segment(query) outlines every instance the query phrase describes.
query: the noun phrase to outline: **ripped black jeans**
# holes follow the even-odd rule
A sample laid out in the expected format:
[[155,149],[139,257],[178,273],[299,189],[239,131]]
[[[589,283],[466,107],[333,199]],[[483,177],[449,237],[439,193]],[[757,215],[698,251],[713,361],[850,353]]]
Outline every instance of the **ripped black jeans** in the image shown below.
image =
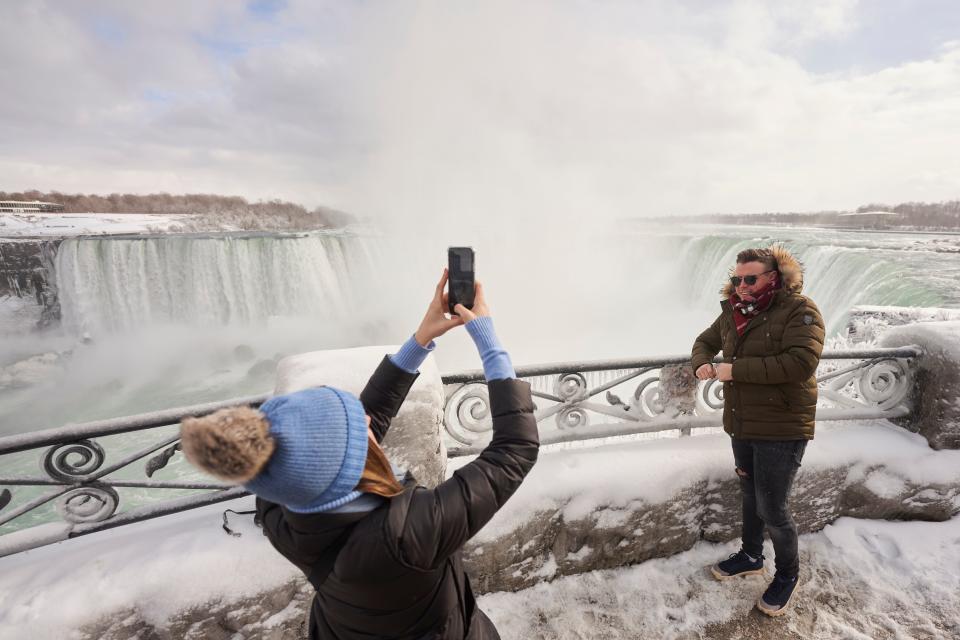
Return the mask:
[[795,440],[775,441],[738,439],[733,438],[732,446],[741,488],[743,520],[742,531],[742,548],[750,555],[756,557],[762,554],[764,525],[774,546],[776,572],[781,575],[793,577],[798,576],[799,566],[797,528],[788,506],[788,497],[807,444],[807,440]]

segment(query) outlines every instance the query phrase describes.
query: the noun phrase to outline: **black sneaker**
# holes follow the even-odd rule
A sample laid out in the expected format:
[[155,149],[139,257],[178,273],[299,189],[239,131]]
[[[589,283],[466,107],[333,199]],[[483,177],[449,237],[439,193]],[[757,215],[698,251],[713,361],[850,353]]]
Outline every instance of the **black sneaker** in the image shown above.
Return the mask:
[[722,561],[711,567],[711,571],[715,578],[719,580],[725,580],[734,577],[752,575],[762,575],[764,571],[764,558],[761,554],[758,558],[753,559],[741,549],[736,553],[729,556],[726,560]]
[[788,577],[776,574],[773,580],[757,604],[757,608],[767,615],[774,616],[779,616],[786,612],[796,588],[798,581],[798,577]]

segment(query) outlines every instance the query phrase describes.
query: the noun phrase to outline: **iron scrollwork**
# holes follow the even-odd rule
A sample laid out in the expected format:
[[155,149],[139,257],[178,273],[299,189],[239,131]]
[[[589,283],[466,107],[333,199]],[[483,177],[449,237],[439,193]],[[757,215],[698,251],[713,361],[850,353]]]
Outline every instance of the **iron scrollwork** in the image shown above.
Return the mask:
[[635,390],[634,395],[636,411],[641,419],[652,419],[664,413],[665,409],[665,404],[660,392],[660,379],[659,374],[657,376],[648,378],[640,383]]
[[885,360],[866,368],[857,380],[857,393],[868,403],[882,409],[887,409],[898,405],[905,400],[909,392],[911,380],[908,369],[900,358],[891,360]]
[[177,442],[155,456],[149,459],[145,467],[145,474],[148,478],[161,469],[165,467],[176,453],[181,450],[181,443]]
[[492,431],[492,419],[490,413],[490,404],[487,386],[481,383],[464,384],[448,398],[445,411],[445,422],[447,433],[457,441],[465,445],[471,445],[477,442],[488,432]]
[[821,396],[836,407],[850,409],[868,409],[882,411],[889,410],[904,403],[912,385],[912,378],[908,361],[902,358],[880,358],[860,362],[827,373],[819,378]]
[[579,373],[566,373],[559,376],[555,382],[554,393],[564,405],[556,415],[555,422],[559,429],[570,429],[586,427],[589,425],[589,416],[580,403],[589,397],[589,391],[585,377]]
[[71,484],[89,476],[97,471],[103,464],[105,460],[105,454],[103,449],[97,442],[89,440],[82,440],[73,442],[56,445],[47,450],[41,463],[42,470],[52,479],[66,484]]
[[76,524],[104,521],[112,516],[116,511],[120,502],[119,496],[114,488],[106,484],[98,482],[93,482],[68,492],[59,498],[56,505],[57,512],[65,521]]
[[723,410],[724,402],[723,383],[714,378],[707,381],[700,385],[699,392],[697,396],[697,405],[698,413],[707,414]]

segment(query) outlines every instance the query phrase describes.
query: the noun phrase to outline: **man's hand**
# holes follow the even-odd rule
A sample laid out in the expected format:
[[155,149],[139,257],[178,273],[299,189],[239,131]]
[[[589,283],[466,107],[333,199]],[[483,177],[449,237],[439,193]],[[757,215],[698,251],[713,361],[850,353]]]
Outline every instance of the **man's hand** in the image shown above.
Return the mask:
[[716,365],[715,364],[716,373],[718,380],[725,382],[733,380],[732,373],[733,364],[727,363],[721,363]]
[[713,364],[709,363],[702,365],[697,369],[695,373],[696,377],[700,380],[706,380],[714,378],[716,374]]
[[464,324],[467,321],[460,316],[447,317],[445,312],[448,307],[448,296],[444,291],[448,278],[448,270],[444,269],[443,275],[436,287],[435,292],[422,321],[414,336],[417,343],[426,348],[432,340],[444,334],[454,327]]
[[475,289],[474,302],[472,310],[468,309],[463,304],[458,304],[453,308],[460,318],[462,318],[464,323],[471,321],[477,317],[490,315],[485,299],[482,282],[475,281]]

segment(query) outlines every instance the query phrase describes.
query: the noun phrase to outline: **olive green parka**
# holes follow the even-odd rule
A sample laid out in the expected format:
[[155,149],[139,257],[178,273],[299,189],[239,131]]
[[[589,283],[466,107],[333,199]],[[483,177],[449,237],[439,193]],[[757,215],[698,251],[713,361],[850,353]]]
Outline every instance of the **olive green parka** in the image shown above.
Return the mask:
[[766,440],[813,439],[818,392],[815,374],[823,347],[825,332],[822,316],[813,301],[801,294],[803,283],[802,265],[783,247],[775,244],[773,250],[782,284],[767,310],[752,318],[740,337],[737,333],[729,298],[734,288],[728,283],[722,291],[721,313],[709,328],[699,335],[693,346],[691,360],[694,371],[708,363],[722,350],[724,362],[733,364],[732,381],[723,382],[724,411],[723,422],[725,431],[734,438]]

